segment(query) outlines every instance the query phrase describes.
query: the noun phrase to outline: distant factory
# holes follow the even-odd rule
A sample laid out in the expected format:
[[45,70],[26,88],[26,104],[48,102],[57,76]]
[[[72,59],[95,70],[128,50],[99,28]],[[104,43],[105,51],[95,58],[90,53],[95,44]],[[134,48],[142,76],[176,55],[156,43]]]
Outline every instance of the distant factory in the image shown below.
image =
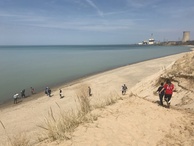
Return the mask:
[[190,40],[190,31],[183,31],[183,33],[182,40],[178,41],[168,41],[157,43],[157,45],[194,45],[194,40]]

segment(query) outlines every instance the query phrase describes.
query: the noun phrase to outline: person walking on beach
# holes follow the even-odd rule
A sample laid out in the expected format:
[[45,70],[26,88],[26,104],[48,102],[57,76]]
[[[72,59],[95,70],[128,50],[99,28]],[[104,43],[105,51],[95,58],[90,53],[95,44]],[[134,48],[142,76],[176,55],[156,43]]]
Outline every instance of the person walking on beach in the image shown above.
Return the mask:
[[31,91],[31,94],[34,94],[35,92],[34,88],[30,87]]
[[91,89],[90,85],[88,88],[88,92],[89,96],[92,96]]
[[51,97],[51,90],[52,89],[48,88],[48,96]]
[[14,104],[17,104],[17,99],[19,98],[19,94],[17,93],[13,96],[14,100]]
[[163,90],[164,91],[165,89],[165,100],[167,103],[168,108],[170,108],[171,98],[174,90],[174,86],[168,78],[166,82],[166,83],[160,92],[161,94]]
[[60,98],[63,98],[64,97],[62,93],[62,90],[60,88],[59,91]]
[[50,88],[46,87],[45,90],[45,94],[48,96],[49,95],[48,90]]
[[160,87],[157,89],[157,93],[159,93],[160,105],[163,106],[163,101],[164,93],[164,89],[161,93],[159,92],[163,89],[164,83],[161,83]]
[[122,95],[126,94],[127,86],[124,84],[122,87]]

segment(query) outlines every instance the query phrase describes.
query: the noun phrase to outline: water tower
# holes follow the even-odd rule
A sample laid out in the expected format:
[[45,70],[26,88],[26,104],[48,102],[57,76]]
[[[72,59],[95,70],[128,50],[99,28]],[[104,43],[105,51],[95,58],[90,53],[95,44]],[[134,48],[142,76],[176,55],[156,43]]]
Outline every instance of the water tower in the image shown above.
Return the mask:
[[183,33],[183,37],[182,42],[185,42],[190,41],[190,31],[184,31]]

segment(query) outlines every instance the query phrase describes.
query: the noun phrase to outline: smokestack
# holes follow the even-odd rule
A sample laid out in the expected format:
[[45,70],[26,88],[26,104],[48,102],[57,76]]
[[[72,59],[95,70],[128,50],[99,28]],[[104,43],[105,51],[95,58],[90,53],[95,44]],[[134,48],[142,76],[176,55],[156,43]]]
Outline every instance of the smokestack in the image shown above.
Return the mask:
[[182,42],[185,42],[190,41],[190,31],[184,31],[183,33],[183,37]]

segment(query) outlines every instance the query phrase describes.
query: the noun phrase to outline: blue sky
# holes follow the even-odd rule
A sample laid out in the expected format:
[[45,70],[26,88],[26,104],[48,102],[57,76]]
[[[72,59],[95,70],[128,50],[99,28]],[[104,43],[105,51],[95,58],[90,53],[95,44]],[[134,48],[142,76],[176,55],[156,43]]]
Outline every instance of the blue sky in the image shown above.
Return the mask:
[[0,45],[67,45],[90,44],[132,44],[140,42],[143,40],[148,40],[152,34],[157,41],[177,40],[181,40],[182,38],[183,31],[190,31],[191,40],[194,40],[194,0],[0,0]]

